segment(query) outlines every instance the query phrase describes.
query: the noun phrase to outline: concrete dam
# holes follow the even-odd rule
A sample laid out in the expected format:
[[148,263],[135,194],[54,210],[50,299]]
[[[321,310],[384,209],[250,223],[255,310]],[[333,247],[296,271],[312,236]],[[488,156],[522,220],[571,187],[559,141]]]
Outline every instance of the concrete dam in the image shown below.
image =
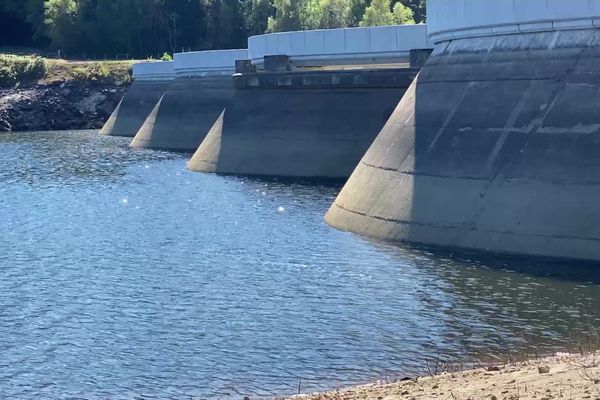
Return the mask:
[[563,2],[524,0],[428,0],[428,28],[435,50],[354,172],[326,216],[326,221],[334,227],[385,240],[521,255],[600,261],[600,123],[600,32],[597,28],[600,17],[600,0]]
[[192,171],[228,174],[321,178],[347,178],[386,122],[431,50],[426,25],[413,25],[292,32],[262,35],[249,38],[249,50],[228,50],[176,53],[171,68],[171,80],[146,99],[154,105],[139,110],[137,99],[144,94],[138,92],[142,82],[155,80],[154,76],[166,67],[165,63],[143,63],[145,75],[136,74],[136,83],[104,129],[108,131],[126,115],[137,115],[139,126],[130,147],[197,152],[188,164]]
[[247,50],[220,50],[198,52],[180,53],[174,54],[174,65],[175,79],[157,101],[140,128],[131,143],[131,147],[138,148],[148,148],[181,151],[192,151],[196,150],[233,94],[233,89],[231,77],[235,69],[235,60],[247,58]]
[[[387,120],[398,102],[418,72],[419,53],[411,49],[428,46],[425,25],[295,32],[264,35],[249,39],[250,61],[255,63],[233,77],[235,91],[231,100],[187,166],[193,171],[248,175],[319,178],[347,178]],[[386,63],[386,68],[377,68],[380,63]],[[411,50],[413,55],[412,69],[410,63]],[[268,56],[281,53],[286,56]]]
[[120,102],[102,129],[100,134],[115,136],[134,137],[156,104],[175,77],[173,62],[142,62],[133,65],[133,82],[126,94]]

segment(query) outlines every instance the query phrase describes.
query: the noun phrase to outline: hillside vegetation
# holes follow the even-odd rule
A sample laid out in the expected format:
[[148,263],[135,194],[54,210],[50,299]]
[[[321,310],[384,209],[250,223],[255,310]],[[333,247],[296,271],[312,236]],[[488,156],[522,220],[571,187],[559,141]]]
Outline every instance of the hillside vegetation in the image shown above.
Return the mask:
[[238,48],[246,47],[248,36],[270,32],[419,23],[426,19],[425,0],[129,0],[0,0],[0,46],[25,46],[49,49],[60,52],[62,58],[99,59],[160,57],[163,52],[175,53],[184,50],[200,50]]
[[93,84],[128,84],[131,80],[131,73],[132,61],[73,62],[61,60],[46,59],[38,56],[21,56],[5,54],[0,54],[0,87],[9,87],[40,82],[48,84],[56,82],[74,81],[87,82]]

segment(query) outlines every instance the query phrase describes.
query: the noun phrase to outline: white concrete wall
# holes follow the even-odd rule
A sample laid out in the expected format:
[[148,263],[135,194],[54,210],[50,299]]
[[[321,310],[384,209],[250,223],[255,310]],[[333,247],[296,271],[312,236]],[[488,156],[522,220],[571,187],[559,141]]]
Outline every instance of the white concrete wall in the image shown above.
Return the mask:
[[435,43],[451,39],[514,33],[576,29],[600,27],[600,0],[427,0],[427,19],[430,38]]
[[181,53],[174,54],[174,67],[176,76],[184,76],[188,77],[233,74],[235,71],[235,60],[248,59],[248,51],[244,49],[237,49],[235,50],[222,50],[204,51]]
[[406,60],[411,49],[433,48],[432,43],[427,39],[427,25],[406,25],[402,26],[393,26],[337,29],[276,33],[250,37],[248,42],[249,48],[249,57],[255,65],[262,64],[265,55],[287,55],[295,65],[311,65],[334,64],[338,62],[347,63],[358,60],[366,62],[375,62],[389,60]]
[[133,76],[135,81],[162,81],[175,79],[174,62],[170,61],[151,61],[147,62],[142,62],[133,64]]

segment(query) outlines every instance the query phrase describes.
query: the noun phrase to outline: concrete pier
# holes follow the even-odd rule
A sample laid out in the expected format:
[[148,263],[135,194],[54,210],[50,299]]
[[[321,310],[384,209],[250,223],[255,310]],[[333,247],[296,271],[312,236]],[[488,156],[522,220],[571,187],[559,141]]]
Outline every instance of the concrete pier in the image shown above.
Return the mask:
[[405,69],[337,71],[325,71],[241,74],[234,76],[236,90],[234,96],[188,164],[191,171],[229,174],[322,178],[347,178],[375,138],[417,73],[419,69]]
[[418,72],[418,68],[409,68],[411,58],[417,60],[415,49],[425,48],[429,45],[425,25],[412,25],[278,33],[249,38],[249,61],[237,64],[242,73],[234,75],[235,94],[187,166],[193,171],[231,174],[272,176],[346,179],[385,123],[399,100]]
[[174,67],[176,78],[159,100],[135,136],[130,146],[136,148],[149,148],[182,151],[195,151],[233,94],[233,87],[231,75],[235,72],[235,60],[247,58],[247,50],[225,50],[215,51],[180,53],[174,55]]
[[600,1],[546,2],[518,0],[428,0],[429,33],[437,45],[434,52],[353,174],[327,214],[326,221],[334,227],[382,239],[518,255],[553,257],[600,261],[600,122],[599,102],[600,90],[600,31],[596,28],[600,15]]
[[173,66],[173,62],[145,62],[133,64],[133,77],[134,81],[119,104],[103,127],[100,133],[104,135],[115,136],[134,137],[156,104],[175,77]]

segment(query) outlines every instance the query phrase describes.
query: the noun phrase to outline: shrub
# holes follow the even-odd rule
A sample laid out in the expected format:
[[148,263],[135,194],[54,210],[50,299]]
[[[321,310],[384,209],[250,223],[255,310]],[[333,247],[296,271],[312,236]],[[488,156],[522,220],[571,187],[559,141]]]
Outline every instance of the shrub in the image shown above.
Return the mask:
[[117,82],[126,83],[130,82],[131,78],[131,65],[126,63],[93,62],[88,63],[83,63],[72,66],[72,74],[74,80],[105,84]]
[[167,52],[164,52],[160,59],[162,61],[173,61],[173,57]]
[[0,85],[5,86],[11,86],[17,83],[31,82],[36,81],[45,77],[47,70],[45,61],[39,57],[7,55],[0,55]]
[[0,87],[6,87],[13,86],[16,82],[16,78],[14,72],[9,68],[5,66],[0,66]]

